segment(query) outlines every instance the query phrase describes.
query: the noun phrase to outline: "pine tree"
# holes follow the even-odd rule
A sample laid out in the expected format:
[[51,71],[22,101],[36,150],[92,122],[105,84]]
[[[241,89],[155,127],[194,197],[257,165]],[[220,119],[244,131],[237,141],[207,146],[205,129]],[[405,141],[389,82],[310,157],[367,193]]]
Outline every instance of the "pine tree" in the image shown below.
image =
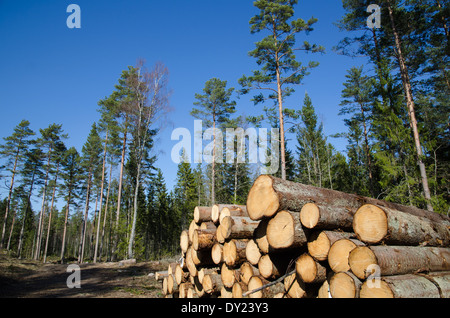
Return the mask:
[[30,123],[26,120],[22,120],[14,129],[14,133],[10,136],[3,139],[7,142],[1,146],[0,152],[1,156],[6,158],[7,160],[6,166],[11,173],[11,177],[6,206],[2,230],[2,235],[0,243],[0,248],[3,248],[4,242],[10,207],[10,203],[13,192],[15,177],[19,166],[22,162],[25,154],[31,141],[29,138],[35,134],[29,127]]
[[226,88],[227,84],[227,81],[223,81],[217,78],[212,78],[206,82],[203,90],[203,94],[195,94],[196,102],[193,103],[199,108],[193,108],[191,112],[192,117],[203,120],[207,127],[212,127],[213,131],[213,135],[211,163],[211,204],[215,204],[216,196],[215,190],[216,180],[216,163],[218,160],[222,161],[223,149],[223,144],[216,144],[217,133],[216,129],[228,120],[231,114],[235,112],[235,108],[236,102],[230,99],[235,88]]
[[[264,31],[269,34],[256,44],[256,48],[248,54],[257,59],[257,64],[261,66],[261,70],[254,71],[251,76],[243,76],[239,81],[243,88],[241,92],[245,94],[252,89],[269,91],[268,99],[273,99],[278,106],[281,152],[281,177],[286,180],[285,130],[283,100],[294,91],[293,86],[301,83],[302,79],[308,74],[308,70],[317,66],[318,62],[309,62],[307,66],[296,60],[295,51],[300,50],[313,53],[324,52],[324,47],[304,41],[302,46],[295,47],[296,35],[304,31],[307,34],[313,30],[312,25],[316,23],[318,19],[312,18],[306,22],[302,19],[291,20],[294,15],[294,5],[299,2],[296,0],[256,0],[253,5],[261,11],[250,20],[252,34]],[[263,102],[265,98],[262,93],[254,97],[255,104]]]

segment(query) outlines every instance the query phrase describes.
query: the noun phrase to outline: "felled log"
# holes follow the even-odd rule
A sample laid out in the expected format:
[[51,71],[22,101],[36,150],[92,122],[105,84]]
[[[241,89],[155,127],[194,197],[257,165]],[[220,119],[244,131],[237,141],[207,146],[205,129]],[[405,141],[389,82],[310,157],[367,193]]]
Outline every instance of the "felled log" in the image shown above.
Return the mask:
[[251,264],[253,265],[257,265],[261,256],[261,252],[255,240],[254,239],[250,239],[247,244],[245,253],[247,261]]
[[340,239],[355,237],[357,236],[353,233],[346,232],[326,231],[316,231],[311,234],[308,240],[307,245],[308,249],[308,253],[318,261],[322,261],[327,260],[330,249],[333,243]]
[[220,274],[208,274],[210,275],[205,275],[203,278],[202,284],[204,292],[208,294],[219,293],[221,289],[224,285],[223,284]]
[[[189,272],[184,270],[184,268],[179,264],[178,263],[175,269],[174,276],[177,283],[177,284],[181,285],[180,284],[187,281],[189,276]],[[187,270],[187,267],[186,268]]]
[[349,272],[342,272],[336,273],[332,276],[330,280],[329,287],[330,294],[332,298],[359,298],[359,294],[361,286],[361,282],[353,273],[348,271]]
[[444,222],[450,226],[450,218],[433,212],[412,207],[375,199],[328,189],[305,185],[285,180],[268,175],[261,175],[256,179],[249,192],[247,199],[247,212],[250,218],[257,220],[267,217],[272,217],[276,212],[281,210],[300,211],[305,204],[310,202],[326,206],[337,208],[345,208],[354,213],[360,207],[365,204],[374,204],[383,207],[394,209],[417,216],[424,217],[436,222]]
[[194,250],[207,249],[211,249],[216,242],[217,242],[216,237],[216,229],[196,229],[198,230],[194,230],[192,244]]
[[223,263],[223,245],[219,243],[215,243],[212,248],[211,251],[211,257],[214,264],[219,265],[222,261]]
[[259,269],[248,262],[244,262],[241,266],[239,275],[240,281],[244,282],[247,285],[251,277],[256,275],[260,275],[259,270]]
[[365,244],[355,239],[340,239],[333,243],[330,248],[328,255],[328,263],[331,269],[335,272],[345,272],[350,270],[349,261],[348,263],[349,254],[352,250],[358,246],[364,246]]
[[211,216],[211,212],[212,208],[207,206],[196,206],[194,209],[193,218],[194,222],[198,224],[202,223],[203,222],[212,221]]
[[448,298],[450,294],[450,272],[441,272],[439,273],[431,273],[428,275],[421,274],[417,275],[411,274],[387,276],[372,280],[367,280],[362,284],[360,292],[360,298]]
[[227,239],[236,239],[234,238],[243,239],[249,239],[253,238],[254,229],[255,230],[259,223],[258,221],[254,221],[247,217],[231,216],[227,216],[222,219],[219,227],[221,232],[222,237],[226,240]]
[[243,298],[243,294],[248,291],[248,287],[247,284],[241,281],[234,283],[232,289],[232,298]]
[[230,210],[237,210],[246,211],[246,207],[245,205],[225,204],[216,204],[212,206],[211,214],[211,218],[214,223],[219,223],[220,221],[220,214],[223,209],[226,208]]
[[[223,259],[225,263],[229,266],[236,266],[241,264],[246,261],[246,247],[249,239],[233,239],[224,243],[223,250]],[[233,286],[228,286],[231,287]]]
[[308,283],[321,283],[326,280],[327,276],[327,269],[321,264],[308,254],[304,252],[296,261],[296,272],[298,276],[303,282]]
[[284,210],[277,213],[269,222],[267,226],[267,239],[269,244],[272,248],[277,249],[296,248],[304,246],[307,244],[307,239],[304,231],[302,227],[300,222],[298,213],[289,211],[284,211]]
[[[247,292],[243,294],[244,298],[246,293],[251,293],[247,295],[250,298],[271,298],[280,293],[284,292],[284,282],[278,282],[274,284],[269,284],[267,280],[260,276],[251,277],[247,286]],[[258,291],[252,293],[252,291],[259,289]],[[267,287],[263,287],[267,285]]]
[[189,289],[193,290],[193,284],[190,282],[185,282],[180,284],[179,285],[179,298],[188,298],[189,293]]
[[204,267],[200,269],[199,268],[197,276],[200,283],[203,283],[203,279],[205,275],[216,274],[220,271],[219,270],[217,267],[208,268]]
[[191,242],[189,240],[189,234],[188,230],[183,230],[180,235],[180,247],[182,252],[185,253],[186,253],[189,246]]
[[399,275],[420,272],[450,271],[450,248],[429,247],[421,246],[377,246],[365,247],[361,246],[356,248],[350,252],[349,259],[349,264],[352,272],[360,279],[364,279],[372,275],[379,275],[384,276]]
[[281,276],[285,273],[287,268],[292,260],[297,257],[292,255],[283,253],[283,254],[278,253],[276,254],[266,254],[261,257],[258,263],[258,269],[262,277],[266,279],[273,279],[277,278]]
[[310,229],[316,228],[317,229],[333,229],[352,230],[352,224],[354,211],[345,207],[337,206],[330,206],[317,203],[310,203],[312,202],[304,204],[300,211],[300,220],[303,226]]
[[226,263],[223,263],[221,267],[220,275],[224,286],[231,288],[235,282],[239,281],[240,270],[229,267]]
[[397,245],[418,245],[441,246],[450,246],[450,231],[448,226],[443,222],[434,222],[429,219],[389,208],[377,206],[372,204],[366,204],[359,208],[354,216],[353,223],[353,229],[359,240],[369,243],[379,243],[382,241],[388,244]]
[[306,287],[304,282],[300,279],[298,277],[295,272],[285,278],[284,281],[284,289],[287,294],[291,298],[303,298],[307,296]]
[[248,217],[248,215],[246,210],[246,206],[240,205],[241,206],[225,207],[221,209],[219,216],[219,223],[221,223],[223,219],[224,218],[228,216],[233,217]]

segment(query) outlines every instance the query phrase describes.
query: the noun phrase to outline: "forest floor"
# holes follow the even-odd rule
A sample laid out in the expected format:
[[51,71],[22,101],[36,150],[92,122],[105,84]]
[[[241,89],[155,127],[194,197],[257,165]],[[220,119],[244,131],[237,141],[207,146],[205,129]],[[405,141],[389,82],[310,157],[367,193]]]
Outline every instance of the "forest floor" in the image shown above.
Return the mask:
[[[162,281],[156,281],[153,275],[148,275],[157,271],[166,270],[170,260],[165,261],[139,262],[132,264],[124,265],[119,262],[107,262],[92,264],[80,264],[80,288],[71,288],[67,287],[67,281],[72,271],[67,272],[68,264],[45,264],[41,262],[30,260],[21,260],[8,256],[5,251],[0,250],[0,298],[129,298],[162,298]],[[73,278],[68,280],[74,282]]]

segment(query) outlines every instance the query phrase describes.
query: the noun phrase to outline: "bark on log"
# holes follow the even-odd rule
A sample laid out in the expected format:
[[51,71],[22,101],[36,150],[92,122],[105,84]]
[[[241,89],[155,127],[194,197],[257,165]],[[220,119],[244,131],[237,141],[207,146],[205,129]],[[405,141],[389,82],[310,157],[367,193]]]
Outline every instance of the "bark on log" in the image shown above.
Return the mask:
[[356,237],[354,233],[345,232],[323,231],[316,231],[311,234],[308,240],[307,246],[308,248],[308,253],[318,261],[322,261],[327,260],[330,249],[333,243],[340,239]]
[[196,206],[194,210],[193,217],[193,221],[194,219],[195,223],[199,224],[203,222],[212,221],[211,216],[211,212],[212,208],[207,206]]
[[304,231],[301,225],[299,218],[299,214],[295,212],[287,211],[279,211],[269,222],[267,228],[267,239],[269,244],[272,248],[277,249],[296,248],[304,246],[307,244],[307,239]]
[[305,283],[300,279],[298,277],[295,272],[285,278],[284,281],[284,289],[287,294],[292,298],[303,298],[307,296]]
[[441,246],[450,246],[450,231],[448,226],[443,222],[438,223],[426,218],[420,217],[389,208],[376,206],[371,204],[367,204],[359,208],[355,215],[353,221],[353,229],[359,240],[373,244],[383,242],[393,245],[418,245]]
[[187,281],[189,276],[189,272],[184,271],[182,266],[179,264],[177,264],[174,275],[177,283],[179,285],[182,283]]
[[221,211],[225,208],[232,210],[241,210],[243,211],[247,209],[245,205],[225,204],[216,204],[212,206],[211,217],[212,221],[215,223],[219,223],[220,221],[220,215]]
[[281,210],[300,211],[304,204],[311,202],[325,206],[339,207],[348,209],[350,211],[355,212],[360,207],[365,204],[373,204],[401,211],[407,213],[428,218],[436,222],[444,222],[450,226],[450,218],[433,212],[412,207],[375,199],[328,189],[320,188],[293,182],[267,175],[261,175],[256,179],[249,192],[247,199],[247,212],[250,218],[257,220],[267,217],[273,216],[276,212]]
[[216,230],[214,229],[206,229],[202,230],[198,229],[194,231],[193,236],[192,247],[193,245],[194,250],[209,249],[211,249],[216,242],[217,242],[216,237]]
[[450,271],[450,248],[429,247],[415,246],[373,246],[369,247],[358,247],[351,251],[349,257],[349,262],[351,270],[358,278],[363,279],[367,278],[371,275],[379,275],[384,276],[399,275],[420,272]]
[[219,227],[222,235],[225,240],[238,238],[239,239],[249,239],[253,238],[254,232],[260,221],[254,221],[247,217],[237,217],[227,216],[222,219]]
[[232,289],[232,298],[243,298],[243,293],[247,292],[248,291],[248,287],[247,284],[241,281],[234,283]]
[[203,279],[205,275],[216,274],[220,271],[219,270],[217,267],[207,268],[204,267],[198,270],[198,274],[197,276],[200,283],[203,283]]
[[167,270],[165,271],[159,271],[155,273],[155,277],[154,275],[156,281],[162,280],[161,281],[166,277],[168,276],[168,272]]
[[296,266],[296,272],[298,276],[303,282],[308,283],[322,283],[326,280],[327,276],[327,271],[325,267],[308,254],[304,253],[297,259],[295,264]]
[[[284,292],[284,286],[283,282],[278,282],[278,283],[271,285],[256,292],[252,293],[247,296],[250,298],[271,298],[280,293],[280,292]],[[269,283],[267,280],[260,276],[253,276],[249,281],[249,282],[247,286],[248,291],[247,292],[260,288]]]
[[225,207],[220,211],[219,218],[219,223],[221,223],[224,217],[225,218],[226,216],[237,217],[248,217],[246,206],[242,205],[240,205],[238,206]]
[[358,246],[365,246],[365,244],[358,240],[354,239],[340,239],[333,243],[330,248],[328,255],[328,263],[330,267],[333,272],[346,272],[350,270],[349,261],[348,263],[349,254],[352,250]]
[[297,257],[290,254],[284,254],[276,253],[277,254],[270,253],[272,254],[266,254],[261,257],[257,267],[259,271],[261,276],[267,279],[274,279],[279,277],[283,275],[286,271],[291,261]]
[[244,262],[241,266],[240,268],[240,272],[239,279],[247,285],[251,277],[256,275],[260,275],[258,268],[254,266],[250,263],[249,262]]
[[207,294],[211,294],[220,292],[220,289],[224,286],[221,278],[220,274],[210,274],[204,276],[202,284],[203,288],[203,289]]
[[359,298],[359,294],[362,282],[351,272],[340,272],[333,275],[330,280],[329,287],[330,294],[332,298]]
[[[247,260],[245,255],[247,243],[248,243],[248,239],[233,239],[225,243],[223,249],[223,258],[225,263],[229,266],[233,267],[241,264]],[[228,286],[231,287],[233,286]]]
[[444,298],[450,294],[445,292],[450,290],[450,272],[442,272],[440,273],[433,273],[430,275],[419,274],[421,275],[408,274],[382,277],[377,280],[367,280],[362,284],[360,292],[360,298],[440,298]]
[[352,230],[352,224],[354,211],[340,206],[334,206],[322,205],[318,203],[307,203],[301,208],[300,215],[300,220],[303,226],[310,229],[316,228],[317,229],[331,229]]
[[184,282],[184,283],[179,284],[179,298],[188,298],[189,293],[189,289],[193,289],[193,287],[192,283],[188,282]]
[[245,253],[247,261],[253,265],[257,265],[261,256],[261,252],[255,240],[254,239],[250,239],[247,244]]

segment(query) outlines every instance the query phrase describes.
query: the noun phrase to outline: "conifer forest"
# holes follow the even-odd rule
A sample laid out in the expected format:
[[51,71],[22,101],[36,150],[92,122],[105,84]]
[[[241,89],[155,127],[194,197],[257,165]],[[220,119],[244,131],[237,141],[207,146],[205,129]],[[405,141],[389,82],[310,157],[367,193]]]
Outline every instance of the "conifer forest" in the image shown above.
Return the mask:
[[[91,126],[82,147],[77,150],[65,128],[65,121],[32,130],[33,118],[26,115],[0,141],[0,247],[14,257],[49,262],[101,262],[128,259],[153,260],[180,255],[180,233],[189,227],[195,206],[210,206],[217,203],[245,205],[249,191],[264,164],[238,161],[237,146],[230,162],[225,146],[236,141],[216,141],[216,132],[232,128],[279,128],[279,147],[267,150],[279,154],[278,170],[273,175],[282,179],[420,208],[448,216],[450,211],[450,2],[442,0],[378,0],[380,27],[368,27],[368,1],[343,0],[344,13],[333,26],[343,32],[334,47],[325,47],[314,38],[314,29],[321,20],[302,15],[302,0],[257,0],[253,3],[256,14],[248,16],[249,28],[253,41],[247,60],[254,70],[235,79],[212,77],[190,94],[195,101],[189,106],[189,128],[195,120],[202,120],[203,129],[214,128],[210,141],[212,160],[199,163],[190,158],[191,151],[183,148],[177,154],[179,160],[174,185],[170,189],[163,171],[156,163],[162,147],[169,154],[176,141],[156,142],[174,109],[172,102],[171,70],[165,63],[136,58],[135,65],[124,65],[108,95],[95,102],[98,118],[85,118]],[[350,59],[364,56],[368,62],[348,69],[344,79],[331,76],[323,79],[324,95],[328,81],[341,81],[340,104],[326,106],[338,110],[340,115],[332,120],[344,122],[346,130],[327,136],[314,98],[305,93],[299,101],[290,98],[308,79],[321,65],[314,59],[324,54],[339,54]],[[346,149],[338,151],[333,143],[339,138],[346,141]]]

